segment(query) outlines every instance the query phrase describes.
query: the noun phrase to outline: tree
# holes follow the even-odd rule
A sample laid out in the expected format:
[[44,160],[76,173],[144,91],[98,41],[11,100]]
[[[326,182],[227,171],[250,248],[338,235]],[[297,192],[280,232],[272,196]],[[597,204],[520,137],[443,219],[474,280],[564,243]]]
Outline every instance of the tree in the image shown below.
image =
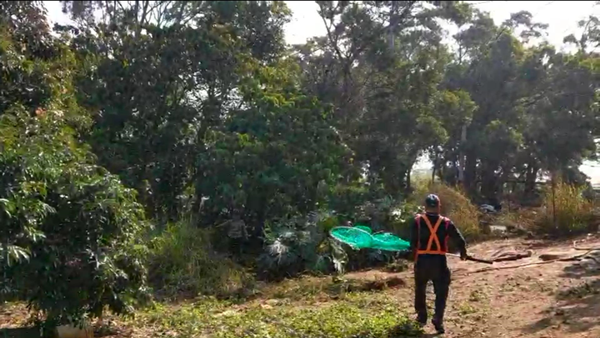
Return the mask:
[[[204,139],[212,130],[221,128],[229,111],[240,104],[239,88],[248,62],[255,60],[267,64],[279,58],[284,50],[283,37],[283,26],[289,15],[287,8],[280,2],[150,2],[144,1],[133,4],[126,2],[65,2],[65,9],[77,20],[80,33],[73,40],[72,46],[82,62],[84,70],[77,85],[79,102],[94,113],[94,129],[87,139],[98,156],[100,163],[121,177],[127,185],[136,188],[150,215],[159,219],[162,223],[177,219],[183,211],[183,200],[189,200],[189,191],[198,177],[204,176],[195,160],[206,148]],[[98,18],[90,14],[95,10],[105,13]]]
[[241,210],[247,223],[253,227],[255,239],[262,236],[263,224],[268,221],[275,220],[291,215],[305,215],[326,206],[329,189],[341,180],[343,171],[351,161],[353,155],[342,142],[337,132],[331,125],[331,109],[297,90],[295,65],[288,63],[265,67],[256,64],[251,78],[247,78],[242,87],[243,101],[240,109],[230,111],[223,129],[213,131],[207,139],[207,151],[200,154],[198,161],[203,176],[197,179],[197,194],[208,198],[204,206],[210,224],[217,218],[228,218],[233,210]]
[[139,297],[145,295],[145,271],[134,247],[145,224],[142,208],[135,200],[135,193],[121,185],[120,181],[101,167],[95,165],[93,156],[85,145],[79,143],[76,135],[86,129],[87,113],[78,106],[72,93],[73,57],[66,47],[40,27],[47,27],[42,11],[31,2],[9,3],[2,2],[0,18],[0,100],[2,107],[0,118],[0,165],[2,172],[0,179],[0,268],[3,296],[15,297],[29,302],[30,306],[44,315],[47,324],[78,322],[88,316],[99,316],[106,306],[117,313],[126,313]]
[[304,69],[305,84],[318,98],[335,106],[335,125],[342,133],[344,140],[357,154],[357,167],[366,169],[370,182],[381,181],[387,193],[396,196],[410,189],[410,171],[419,155],[445,137],[445,133],[440,126],[436,127],[436,114],[433,109],[439,83],[449,56],[448,51],[441,43],[443,31],[439,23],[440,19],[464,21],[470,7],[452,2],[435,7],[422,2],[411,1],[395,2],[333,2],[319,1],[320,13],[327,31],[326,36],[297,47],[299,61]]

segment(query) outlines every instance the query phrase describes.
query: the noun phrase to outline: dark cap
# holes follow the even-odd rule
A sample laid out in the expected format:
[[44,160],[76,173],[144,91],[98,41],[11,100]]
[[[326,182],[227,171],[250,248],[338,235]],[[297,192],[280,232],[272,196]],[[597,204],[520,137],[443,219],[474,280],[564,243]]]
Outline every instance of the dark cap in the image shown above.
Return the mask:
[[438,196],[434,194],[431,194],[427,196],[425,200],[425,205],[428,207],[436,207],[440,206],[440,200]]

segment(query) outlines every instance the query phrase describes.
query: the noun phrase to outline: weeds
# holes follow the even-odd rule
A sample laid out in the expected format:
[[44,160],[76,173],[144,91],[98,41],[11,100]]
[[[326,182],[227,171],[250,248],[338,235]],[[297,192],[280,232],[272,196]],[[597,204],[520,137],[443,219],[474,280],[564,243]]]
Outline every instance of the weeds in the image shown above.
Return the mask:
[[588,226],[593,218],[593,203],[587,200],[583,194],[584,188],[564,183],[559,181],[555,183],[555,188],[547,187],[544,193],[543,200],[542,216],[537,223],[537,229],[539,232],[556,234],[572,234],[588,230]]
[[181,222],[169,226],[165,231],[151,241],[149,246],[150,250],[147,264],[150,274],[150,281],[160,294],[169,297],[173,297],[177,295],[195,296],[199,294],[225,296],[229,296],[249,286],[252,282],[251,276],[231,260],[216,253],[212,248],[209,241],[210,235],[208,230],[196,228],[188,222]]
[[397,304],[391,299],[374,302],[369,300],[374,295],[369,293],[359,293],[329,305],[294,307],[282,305],[256,304],[240,307],[208,297],[196,303],[182,306],[175,310],[165,307],[158,307],[138,318],[135,325],[148,330],[148,338],[174,334],[187,337],[200,336],[229,338],[244,337],[274,337],[278,338],[299,337],[357,337],[372,338],[405,337],[418,336],[422,331],[406,316],[398,313]]

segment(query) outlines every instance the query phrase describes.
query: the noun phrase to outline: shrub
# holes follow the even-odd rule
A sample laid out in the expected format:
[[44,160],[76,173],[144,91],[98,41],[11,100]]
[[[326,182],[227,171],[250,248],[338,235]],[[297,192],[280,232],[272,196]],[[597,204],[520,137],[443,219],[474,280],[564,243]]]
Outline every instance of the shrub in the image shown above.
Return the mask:
[[499,215],[495,219],[495,223],[503,226],[525,229],[530,229],[535,226],[539,219],[538,208],[523,208],[515,210],[507,211],[509,210],[504,211]]
[[106,172],[103,168],[87,163],[86,152],[76,146],[68,129],[51,116],[38,120],[16,108],[0,118],[0,166],[3,172],[0,179],[0,244],[0,264],[5,278],[2,282],[3,289],[23,300],[27,300],[33,310],[45,316],[47,325],[81,321],[89,316],[100,316],[105,306],[119,314],[130,312],[137,299],[145,294],[145,271],[141,262],[136,240],[145,223],[143,209],[135,200],[135,192],[124,187],[117,177]]
[[[555,183],[554,195],[550,184],[545,190],[543,197],[543,214],[537,225],[537,230],[545,233],[566,234],[575,233],[581,231],[586,231],[593,217],[593,203],[586,199],[583,194],[585,187],[570,185],[559,181]],[[554,217],[556,217],[556,224],[554,224]]]
[[336,224],[336,218],[327,213],[318,213],[314,212],[307,217],[295,216],[268,223],[265,227],[265,239],[266,243],[265,250],[258,258],[258,268],[260,273],[270,278],[278,278],[296,275],[303,272],[331,272],[335,270],[342,272],[348,256],[341,246],[328,238],[328,230]]
[[223,296],[230,296],[237,292],[245,290],[252,282],[251,276],[230,259],[215,252],[211,245],[211,234],[209,230],[195,227],[191,222],[183,221],[175,224],[171,224],[160,234],[150,241],[147,264],[149,268],[149,279],[159,294],[170,297],[180,294],[195,296],[199,294]]

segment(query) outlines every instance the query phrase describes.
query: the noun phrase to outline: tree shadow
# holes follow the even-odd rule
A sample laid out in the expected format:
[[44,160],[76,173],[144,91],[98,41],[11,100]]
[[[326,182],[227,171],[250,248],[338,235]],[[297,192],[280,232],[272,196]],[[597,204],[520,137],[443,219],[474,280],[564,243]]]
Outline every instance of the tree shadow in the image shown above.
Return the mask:
[[565,267],[560,277],[564,278],[579,279],[586,278],[586,281],[580,284],[559,292],[554,296],[557,302],[555,306],[552,306],[542,311],[545,316],[540,320],[523,328],[524,333],[532,334],[546,329],[552,327],[564,327],[568,332],[575,333],[586,332],[597,326],[600,326],[600,278],[589,279],[592,277],[600,277],[600,262],[593,259],[575,263]]
[[40,332],[38,328],[31,327],[29,328],[10,328],[0,329],[0,338],[37,338],[41,337]]
[[559,276],[567,278],[573,278],[577,279],[587,277],[600,276],[600,250],[598,251],[594,251],[590,253],[583,259],[564,268],[563,273]]

